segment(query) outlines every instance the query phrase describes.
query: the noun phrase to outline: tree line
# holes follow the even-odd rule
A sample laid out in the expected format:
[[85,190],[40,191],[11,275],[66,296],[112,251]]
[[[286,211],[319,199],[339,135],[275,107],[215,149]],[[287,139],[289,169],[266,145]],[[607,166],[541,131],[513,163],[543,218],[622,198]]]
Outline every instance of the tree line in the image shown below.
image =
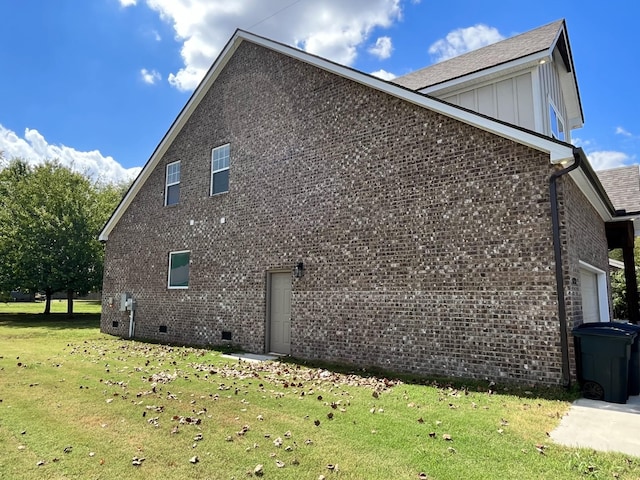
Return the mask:
[[16,290],[26,293],[43,293],[46,299],[44,313],[49,315],[52,295],[57,292],[67,292],[67,314],[73,315],[73,299],[75,295],[82,295],[101,289],[104,255],[104,248],[98,239],[99,233],[128,188],[128,184],[107,184],[93,181],[81,174],[73,171],[56,161],[48,161],[43,164],[32,165],[19,158],[3,160],[0,151],[0,293]]

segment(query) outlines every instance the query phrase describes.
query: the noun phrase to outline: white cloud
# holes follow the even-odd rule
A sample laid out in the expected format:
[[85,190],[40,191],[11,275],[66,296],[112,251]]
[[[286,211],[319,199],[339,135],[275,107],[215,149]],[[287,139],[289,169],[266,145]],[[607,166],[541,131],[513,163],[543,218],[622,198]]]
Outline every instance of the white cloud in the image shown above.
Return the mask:
[[596,151],[586,154],[594,170],[601,170],[614,168],[631,164],[635,160],[633,158],[623,152],[615,151]]
[[0,148],[6,161],[18,157],[34,165],[43,163],[47,160],[58,160],[61,164],[87,176],[96,181],[111,182],[129,181],[136,177],[141,169],[140,167],[127,169],[123,167],[110,156],[105,157],[97,150],[85,152],[62,145],[49,145],[44,136],[34,129],[25,129],[24,139],[14,132],[0,125]]
[[457,29],[448,33],[445,39],[441,39],[432,44],[428,50],[435,62],[439,62],[485,46],[499,41],[504,39],[497,29],[483,24],[479,24],[471,27]]
[[134,6],[137,4],[137,0],[119,0],[121,6],[127,8],[125,7]]
[[370,47],[368,51],[382,60],[386,59],[390,57],[393,49],[392,42],[391,38],[387,36],[382,36],[384,37],[379,37],[376,41],[375,46]]
[[632,137],[633,135],[625,129],[622,127],[618,126],[617,128],[616,126],[615,134],[622,135],[628,137]]
[[183,91],[194,89],[233,33],[236,27],[301,48],[309,52],[346,65],[352,64],[374,29],[389,27],[401,18],[402,12],[399,0],[329,0],[309,2],[292,2],[288,0],[272,0],[268,2],[261,0],[232,1],[226,0],[145,0],[148,7],[157,12],[163,20],[172,25],[177,41],[182,43],[181,53],[184,67],[169,75],[169,83]]
[[161,79],[160,75],[156,70],[152,70],[150,71],[144,68],[140,70],[140,73],[143,81],[148,84],[152,85],[154,84]]
[[397,77],[396,75],[390,72],[388,72],[382,69],[381,69],[370,74],[374,76],[382,79],[388,81],[392,80]]

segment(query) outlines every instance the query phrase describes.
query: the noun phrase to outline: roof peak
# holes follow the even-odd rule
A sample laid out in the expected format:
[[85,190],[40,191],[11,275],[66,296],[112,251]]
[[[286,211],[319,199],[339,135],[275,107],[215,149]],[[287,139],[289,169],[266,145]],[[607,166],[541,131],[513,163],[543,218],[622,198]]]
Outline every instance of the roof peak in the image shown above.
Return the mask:
[[559,19],[544,25],[485,46],[425,67],[392,80],[398,84],[414,90],[418,90],[471,74],[537,53],[549,50],[554,46],[562,29],[566,29],[565,20]]

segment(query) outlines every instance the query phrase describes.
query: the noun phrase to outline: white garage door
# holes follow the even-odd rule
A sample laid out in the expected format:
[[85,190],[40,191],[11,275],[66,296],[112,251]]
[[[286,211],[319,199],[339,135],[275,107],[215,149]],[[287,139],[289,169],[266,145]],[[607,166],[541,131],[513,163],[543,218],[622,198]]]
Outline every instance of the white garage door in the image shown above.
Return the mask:
[[584,323],[600,321],[598,283],[597,274],[585,269],[580,269],[580,276],[583,318]]

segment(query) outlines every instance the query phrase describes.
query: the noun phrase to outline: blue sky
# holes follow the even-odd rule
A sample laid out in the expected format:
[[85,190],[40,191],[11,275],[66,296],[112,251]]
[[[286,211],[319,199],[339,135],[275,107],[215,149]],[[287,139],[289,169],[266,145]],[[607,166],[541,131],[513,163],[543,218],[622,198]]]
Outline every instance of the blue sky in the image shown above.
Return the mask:
[[18,156],[35,163],[54,158],[100,180],[117,181],[133,177],[144,165],[201,78],[237,27],[301,48],[368,73],[396,77],[438,61],[444,51],[459,53],[517,34],[565,17],[585,116],[585,127],[573,132],[574,143],[583,147],[596,169],[640,163],[639,31],[640,7],[633,0],[619,1],[572,0],[524,2],[517,0],[462,0],[445,2],[429,0],[45,0],[18,1],[0,0],[0,66],[0,148],[6,160]]

